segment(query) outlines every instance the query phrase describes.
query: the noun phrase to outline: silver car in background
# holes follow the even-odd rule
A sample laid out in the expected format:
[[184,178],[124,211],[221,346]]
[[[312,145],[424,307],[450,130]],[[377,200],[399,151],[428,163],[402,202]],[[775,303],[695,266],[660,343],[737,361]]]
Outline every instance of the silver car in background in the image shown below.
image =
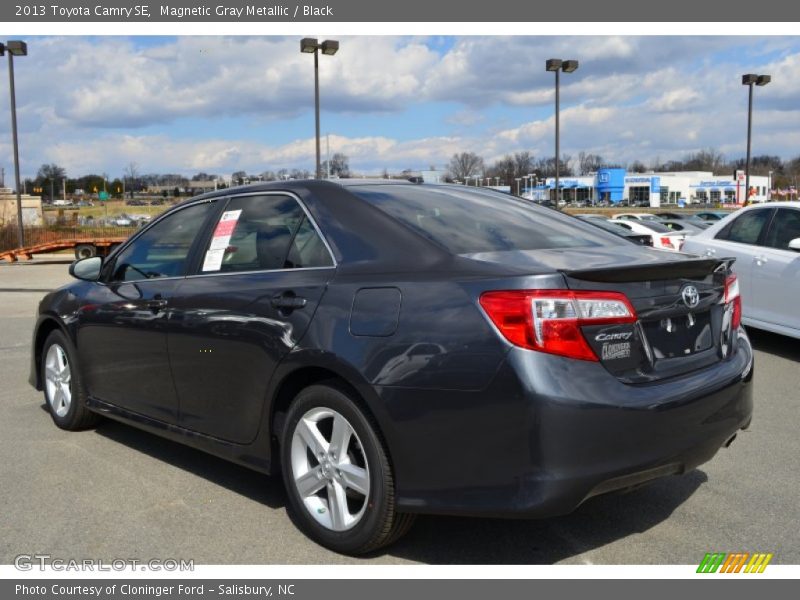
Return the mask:
[[734,271],[738,277],[743,307],[743,321],[745,325],[800,339],[800,310],[797,305],[800,298],[800,202],[772,202],[767,204],[749,206],[717,222],[707,229],[686,239],[682,251],[693,254],[712,256],[716,258],[735,257]]

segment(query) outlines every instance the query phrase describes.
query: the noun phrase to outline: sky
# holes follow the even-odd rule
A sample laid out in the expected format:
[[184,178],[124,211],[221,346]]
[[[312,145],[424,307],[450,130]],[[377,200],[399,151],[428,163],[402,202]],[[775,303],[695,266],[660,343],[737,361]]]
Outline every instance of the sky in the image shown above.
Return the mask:
[[[579,59],[580,69],[561,76],[561,152],[575,156],[581,151],[599,154],[610,163],[680,159],[694,151],[711,148],[733,159],[745,155],[747,91],[741,84],[742,73],[770,73],[772,84],[755,90],[753,153],[791,158],[800,155],[800,37],[646,36],[557,36],[474,37],[343,36],[338,55],[320,57],[322,154],[325,159],[327,134],[331,151],[347,154],[352,171],[366,174],[445,167],[455,152],[473,151],[490,163],[507,153],[526,150],[538,158],[554,154],[554,76],[543,69],[546,58]],[[72,177],[103,172],[115,178],[133,161],[141,173],[215,173],[226,177],[240,169],[252,174],[283,168],[314,169],[313,58],[300,52],[298,37],[213,37],[27,37],[29,55],[15,60],[22,177],[34,175],[42,163],[57,163]],[[13,168],[5,60],[0,62],[0,163],[10,184]]]

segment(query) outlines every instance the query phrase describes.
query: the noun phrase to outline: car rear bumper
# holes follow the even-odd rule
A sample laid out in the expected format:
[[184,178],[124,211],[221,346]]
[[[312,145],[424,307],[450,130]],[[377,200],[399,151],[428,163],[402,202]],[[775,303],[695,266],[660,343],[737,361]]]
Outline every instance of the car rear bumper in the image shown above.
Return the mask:
[[653,385],[623,385],[597,363],[570,360],[514,348],[489,388],[479,393],[381,390],[386,406],[391,423],[386,432],[396,469],[399,509],[410,512],[515,517],[546,517],[570,513],[591,496],[638,485],[659,477],[686,472],[711,459],[720,448],[729,444],[739,430],[749,426],[752,414],[753,355],[743,332],[735,356],[714,366]]

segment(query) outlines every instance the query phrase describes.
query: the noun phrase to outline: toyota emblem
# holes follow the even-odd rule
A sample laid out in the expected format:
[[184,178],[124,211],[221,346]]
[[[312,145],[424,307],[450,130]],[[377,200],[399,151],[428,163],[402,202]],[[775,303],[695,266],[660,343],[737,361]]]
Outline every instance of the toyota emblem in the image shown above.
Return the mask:
[[681,293],[683,301],[687,307],[691,308],[695,308],[699,303],[700,299],[700,295],[698,290],[695,286],[691,285],[686,285],[683,289]]

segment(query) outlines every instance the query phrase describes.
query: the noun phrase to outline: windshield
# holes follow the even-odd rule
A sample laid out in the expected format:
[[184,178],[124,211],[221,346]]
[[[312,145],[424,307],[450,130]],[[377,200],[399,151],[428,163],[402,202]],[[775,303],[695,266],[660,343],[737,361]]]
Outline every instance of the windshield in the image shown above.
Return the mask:
[[613,235],[566,215],[502,193],[468,189],[464,186],[393,185],[351,186],[350,192],[375,206],[420,234],[456,254],[516,250],[525,250],[618,245],[625,242]]

